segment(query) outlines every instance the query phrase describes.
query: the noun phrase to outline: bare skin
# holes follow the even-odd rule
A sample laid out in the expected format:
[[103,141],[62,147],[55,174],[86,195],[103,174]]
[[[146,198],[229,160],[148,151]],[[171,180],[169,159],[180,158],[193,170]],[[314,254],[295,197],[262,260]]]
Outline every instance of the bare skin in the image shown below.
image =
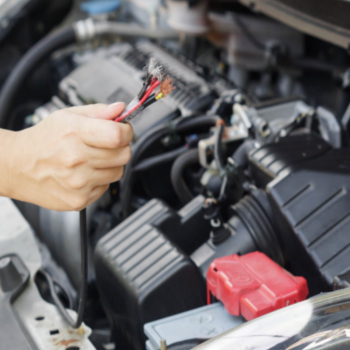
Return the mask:
[[123,103],[108,106],[100,104],[81,107],[74,107],[56,112],[34,127],[18,132],[14,132],[0,129],[0,195],[35,204],[49,209],[61,211],[79,211],[95,201],[108,189],[110,183],[120,180],[123,173],[123,167],[130,159],[131,152],[129,144],[133,136],[131,125],[118,123],[112,121],[126,108]]

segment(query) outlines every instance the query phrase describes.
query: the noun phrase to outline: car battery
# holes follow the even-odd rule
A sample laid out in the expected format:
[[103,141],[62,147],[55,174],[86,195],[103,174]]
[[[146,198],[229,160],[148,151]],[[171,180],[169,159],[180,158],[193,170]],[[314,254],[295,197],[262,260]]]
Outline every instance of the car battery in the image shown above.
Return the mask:
[[308,288],[306,280],[302,277],[295,277],[269,258],[264,254],[259,252],[254,252],[241,256],[237,255],[233,255],[217,259],[210,265],[207,276],[208,303],[210,303],[213,297],[223,302],[227,311],[231,314],[236,316],[241,315],[247,320],[251,320],[258,317],[292,304],[305,300],[308,294]]
[[148,339],[146,345],[146,350],[158,350],[161,348],[160,343],[164,340],[169,348],[174,347],[181,344],[181,349],[190,349],[195,346],[226,331],[234,328],[245,322],[243,318],[239,316],[232,316],[226,311],[224,305],[220,302],[205,306],[172,316],[148,323],[144,325],[144,331]]

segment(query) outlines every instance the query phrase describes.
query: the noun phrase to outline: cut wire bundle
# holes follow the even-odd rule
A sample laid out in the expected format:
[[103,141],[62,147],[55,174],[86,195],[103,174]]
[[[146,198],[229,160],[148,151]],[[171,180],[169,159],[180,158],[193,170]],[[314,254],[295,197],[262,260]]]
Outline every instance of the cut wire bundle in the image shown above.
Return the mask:
[[[151,58],[149,65],[147,68],[147,74],[142,88],[137,97],[128,105],[123,113],[119,117],[114,120],[117,122],[128,122],[135,117],[142,111],[157,101],[169,95],[175,88],[172,83],[172,80],[170,76],[165,76],[163,69],[157,62],[154,58]],[[160,89],[156,91],[157,87]]]

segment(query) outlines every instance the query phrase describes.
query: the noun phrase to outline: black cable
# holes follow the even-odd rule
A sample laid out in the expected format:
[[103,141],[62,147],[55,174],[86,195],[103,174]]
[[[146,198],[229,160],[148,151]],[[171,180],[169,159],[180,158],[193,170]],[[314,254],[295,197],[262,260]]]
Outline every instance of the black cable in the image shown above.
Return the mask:
[[217,128],[215,141],[214,148],[214,156],[217,166],[218,169],[220,173],[224,172],[225,168],[224,160],[223,159],[222,140],[225,128],[223,124],[219,124]]
[[159,100],[157,100],[155,95],[151,95],[143,104],[142,106],[144,107],[142,108],[146,108],[150,106],[156,102]]
[[24,84],[29,77],[41,63],[45,60],[55,51],[61,48],[76,42],[76,36],[73,27],[69,27],[60,30],[51,35],[45,37],[33,46],[20,60],[16,65],[3,85],[0,95],[0,128],[7,128],[8,122],[10,118],[11,111]]
[[150,73],[148,73],[143,84],[143,86],[139,93],[137,97],[140,101],[141,100],[145,93],[147,89],[150,85],[153,77]]
[[153,167],[157,165],[172,161],[182,154],[188,150],[188,145],[187,147],[186,145],[181,147],[163,154],[148,158],[142,161],[134,168],[134,172],[136,172],[148,170]]
[[186,204],[194,198],[194,196],[188,187],[183,177],[183,171],[190,165],[199,163],[199,153],[198,149],[192,149],[178,157],[174,163],[171,170],[171,181],[175,192],[182,203],[182,204]]
[[62,303],[57,294],[55,290],[55,283],[50,275],[46,271],[42,270],[41,271],[43,275],[46,279],[49,285],[50,293],[55,304],[62,316],[65,320],[72,328],[76,329],[80,327],[83,321],[83,317],[85,308],[87,292],[88,252],[88,239],[87,228],[86,209],[83,209],[80,213],[80,228],[81,250],[81,267],[80,290],[79,303],[76,322],[73,320]]

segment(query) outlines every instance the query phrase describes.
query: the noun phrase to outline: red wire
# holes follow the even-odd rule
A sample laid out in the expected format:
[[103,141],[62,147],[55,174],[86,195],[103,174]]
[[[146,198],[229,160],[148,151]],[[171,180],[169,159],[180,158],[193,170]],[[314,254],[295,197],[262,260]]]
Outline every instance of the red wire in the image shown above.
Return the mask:
[[137,104],[137,105],[130,110],[125,112],[114,120],[116,122],[120,122],[122,121],[138,109],[147,99],[151,94],[160,84],[160,83],[157,79],[155,82],[151,84],[151,85],[146,92],[142,98]]
[[151,94],[160,84],[161,83],[157,80],[156,79],[155,84],[154,82],[146,92],[142,98],[139,103],[142,105],[148,98]]

